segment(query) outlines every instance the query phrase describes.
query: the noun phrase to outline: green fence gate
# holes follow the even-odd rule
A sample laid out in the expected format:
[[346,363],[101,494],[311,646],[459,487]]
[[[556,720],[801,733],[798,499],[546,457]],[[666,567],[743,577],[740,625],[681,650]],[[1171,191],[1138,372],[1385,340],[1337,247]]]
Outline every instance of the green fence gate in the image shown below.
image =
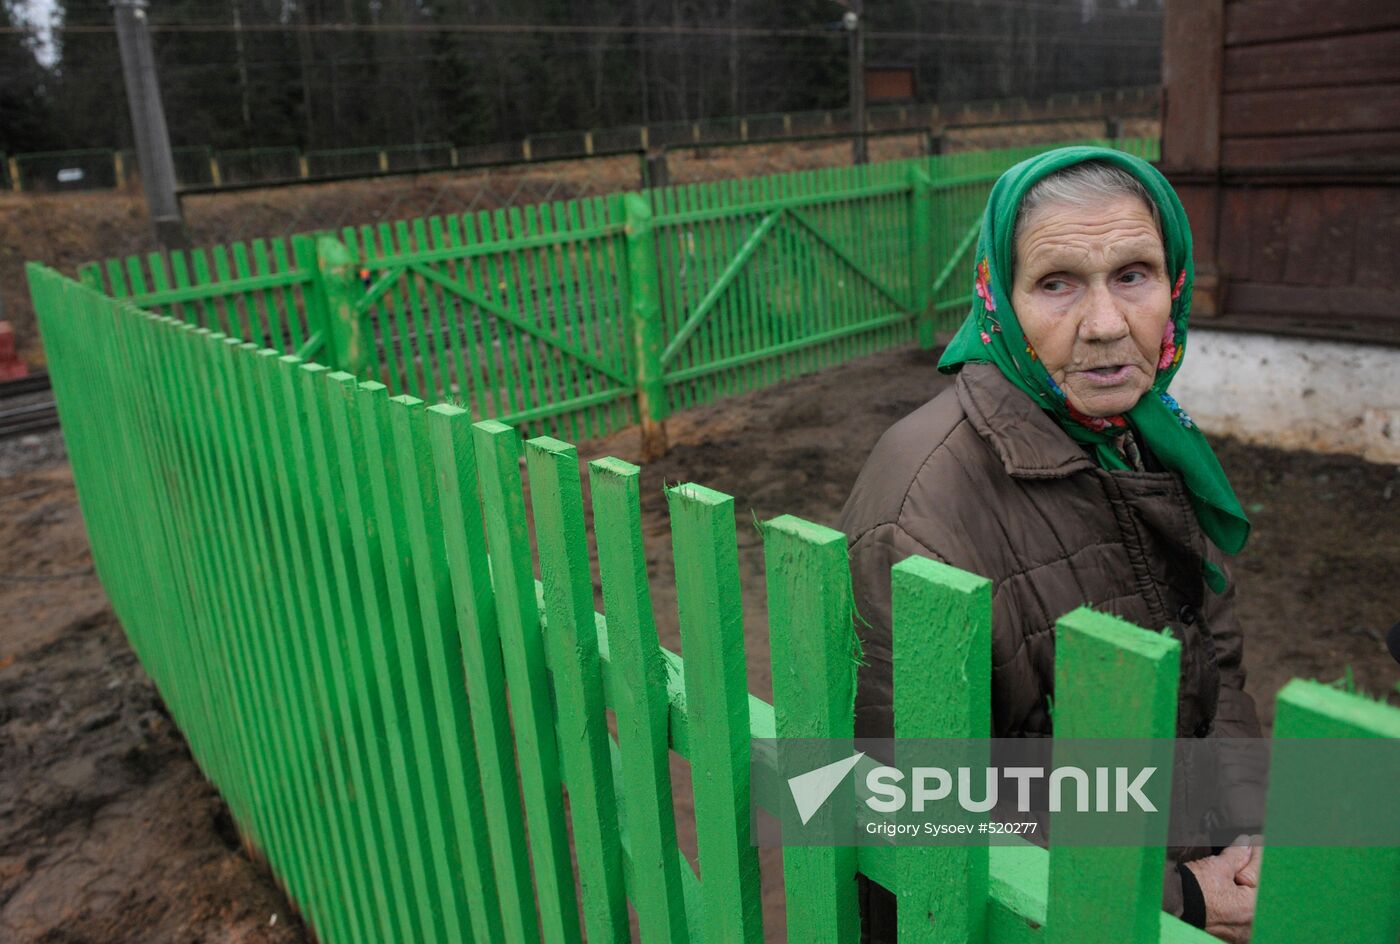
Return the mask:
[[[986,193],[1003,169],[1050,146],[1042,145],[660,189],[502,210],[345,228],[333,242],[311,236],[95,263],[80,269],[84,282],[155,311],[324,362],[385,383],[392,393],[457,402],[473,413],[570,438],[603,435],[641,420],[656,451],[665,443],[661,424],[669,413],[915,339],[930,346],[936,330],[953,326],[970,299],[970,258]],[[1117,145],[1151,157],[1154,140],[1117,141]]]

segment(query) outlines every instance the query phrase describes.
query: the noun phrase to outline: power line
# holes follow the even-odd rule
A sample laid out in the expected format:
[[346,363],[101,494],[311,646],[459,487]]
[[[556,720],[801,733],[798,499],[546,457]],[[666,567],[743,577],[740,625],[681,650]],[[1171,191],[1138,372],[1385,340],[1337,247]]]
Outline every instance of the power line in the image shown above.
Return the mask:
[[[822,38],[845,41],[844,34],[830,29],[790,28],[648,26],[605,26],[540,24],[534,25],[510,24],[248,24],[238,27],[228,24],[175,24],[163,26],[152,24],[150,32],[163,34],[304,33],[325,35],[374,33],[393,34],[423,34],[446,33],[516,36],[542,35],[593,35],[680,36],[722,38]],[[1003,36],[980,32],[869,30],[868,39],[886,40],[951,41],[964,43],[1000,44],[1006,42]],[[1036,44],[1159,48],[1160,38],[1133,39],[1073,32],[1068,34],[1036,36]],[[54,33],[83,34],[110,34],[114,27],[96,25],[54,27]],[[28,30],[18,27],[0,27],[0,33],[20,33]]]
[[[425,33],[623,35],[687,35],[723,37],[824,37],[844,39],[844,35],[832,27],[720,27],[653,25],[627,26],[544,24],[434,24],[430,23],[388,24],[244,24],[238,27],[224,23],[206,23],[160,24],[152,23],[149,30],[154,33],[324,33]],[[89,25],[59,25],[51,27],[53,33],[98,34],[114,32],[114,26],[93,24]],[[0,33],[31,33],[31,27],[0,27]]]

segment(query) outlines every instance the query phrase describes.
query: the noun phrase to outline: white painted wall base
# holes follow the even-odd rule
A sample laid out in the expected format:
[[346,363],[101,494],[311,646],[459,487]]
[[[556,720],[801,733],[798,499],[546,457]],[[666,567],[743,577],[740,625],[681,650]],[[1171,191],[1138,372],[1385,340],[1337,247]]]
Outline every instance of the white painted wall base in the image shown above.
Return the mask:
[[1400,463],[1400,348],[1213,330],[1192,325],[1188,336],[1186,357],[1169,391],[1206,432],[1232,435],[1246,441],[1292,449],[1355,454],[1375,462]]

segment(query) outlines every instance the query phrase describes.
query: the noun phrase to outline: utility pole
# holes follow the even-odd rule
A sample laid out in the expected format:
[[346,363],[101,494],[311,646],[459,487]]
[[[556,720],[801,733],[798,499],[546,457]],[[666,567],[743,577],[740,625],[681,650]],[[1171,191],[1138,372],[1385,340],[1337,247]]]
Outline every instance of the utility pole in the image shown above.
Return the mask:
[[853,161],[856,165],[868,163],[868,155],[866,135],[865,57],[864,42],[864,27],[862,13],[862,0],[848,0],[848,11],[843,15],[842,23],[848,34],[849,62],[849,85],[850,107],[854,137],[852,147]]
[[141,178],[157,241],[166,250],[188,247],[188,241],[175,188],[175,174],[169,136],[162,105],[147,19],[147,0],[112,0],[124,80],[132,123]]

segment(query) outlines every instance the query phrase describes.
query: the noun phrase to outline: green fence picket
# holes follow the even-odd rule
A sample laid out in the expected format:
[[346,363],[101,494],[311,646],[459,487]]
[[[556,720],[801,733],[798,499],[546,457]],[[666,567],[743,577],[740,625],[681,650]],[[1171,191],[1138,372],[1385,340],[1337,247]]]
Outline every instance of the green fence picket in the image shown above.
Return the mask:
[[[925,557],[910,557],[892,568],[892,646],[895,734],[896,739],[991,738],[992,582]],[[947,944],[985,939],[989,864],[988,846],[908,846],[896,850],[899,944]],[[990,762],[990,758],[967,757],[970,766]],[[928,697],[929,692],[943,693],[937,698]]]
[[423,617],[411,556],[404,550],[408,544],[407,509],[399,499],[409,472],[404,467],[416,457],[400,455],[395,448],[390,416],[393,407],[382,384],[364,382],[357,397],[365,443],[379,459],[369,468],[387,595],[387,620],[381,630],[389,635],[394,651],[390,679],[400,717],[399,732],[412,759],[411,788],[418,796],[421,805],[420,834],[428,839],[430,889],[438,904],[443,940],[464,940],[469,935],[468,904],[459,871],[464,867],[455,832],[440,817],[450,790],[432,700],[426,646],[421,629]]
[[[379,522],[369,481],[371,465],[377,460],[363,427],[359,405],[362,390],[354,377],[340,372],[328,375],[328,415],[335,448],[334,461],[347,521],[349,544],[347,571],[353,573],[352,586],[342,601],[354,618],[352,652],[363,653],[350,664],[359,670],[354,684],[362,694],[361,716],[371,724],[367,737],[373,791],[380,801],[390,864],[389,879],[397,900],[404,905],[397,922],[400,933],[414,940],[440,940],[435,893],[430,886],[420,797],[411,779],[410,756],[404,742],[404,724],[393,684],[398,665],[386,641],[387,597],[385,570],[378,540]],[[371,392],[384,386],[366,382]]]
[[428,438],[426,413],[421,401],[404,396],[393,398],[389,409],[394,454],[399,458],[399,493],[407,532],[398,545],[407,547],[416,584],[418,616],[409,635],[415,642],[414,657],[426,670],[428,691],[424,693],[423,723],[438,764],[434,772],[442,790],[435,814],[455,824],[456,845],[451,881],[466,892],[466,903],[474,937],[482,942],[502,939],[500,908],[481,794],[481,784],[466,693],[462,684],[465,672],[457,630],[453,623],[456,611],[442,537],[444,524]]
[[545,652],[539,621],[519,467],[521,447],[517,430],[493,421],[474,424],[474,433],[503,654],[508,682],[542,929],[546,942],[578,942],[581,938],[566,826],[561,803],[562,787],[559,755],[553,726]]
[[477,498],[477,466],[468,412],[446,403],[428,408],[428,432],[433,453],[447,561],[452,582],[454,605],[483,796],[488,819],[492,862],[497,881],[505,941],[537,941],[539,932],[524,833],[517,825],[523,821],[514,757],[495,599],[491,585],[480,504]]
[[661,942],[688,941],[684,890],[680,869],[689,869],[678,850],[669,770],[667,681],[651,607],[640,521],[639,468],[621,460],[610,458],[590,462],[589,467],[610,658],[617,682],[612,706],[617,722],[621,771],[626,790],[623,799],[634,874],[647,877],[648,893],[633,900],[644,940]]
[[[854,633],[851,588],[844,534],[788,515],[764,523],[763,530],[777,738],[851,739],[854,734],[853,702],[860,647]],[[846,943],[859,937],[855,848],[848,846],[785,848],[783,862],[789,940]],[[854,804],[854,791],[840,787],[812,821],[817,822],[843,799]]]
[[[1267,845],[1268,822],[1303,823],[1322,805],[1331,805],[1306,785],[1274,780],[1269,785],[1265,810],[1265,844],[1252,938],[1258,944],[1301,944],[1320,940],[1389,942],[1400,939],[1400,848],[1383,846],[1327,846]],[[1274,739],[1334,738],[1400,738],[1400,712],[1390,706],[1336,690],[1318,682],[1293,679],[1277,694]],[[1329,883],[1327,877],[1342,877]]]
[[690,742],[698,855],[702,877],[701,894],[708,942],[760,942],[763,934],[757,849],[751,844],[749,764],[750,723],[734,505],[732,497],[690,483],[666,490],[672,529],[679,622],[684,660],[687,715],[696,732]]
[[344,745],[349,783],[358,799],[362,853],[377,917],[375,924],[384,940],[404,935],[401,912],[407,898],[402,881],[403,862],[394,858],[391,837],[394,826],[379,760],[370,747],[382,742],[369,700],[372,692],[365,664],[364,616],[353,569],[353,551],[330,419],[332,385],[353,381],[349,374],[329,372],[320,365],[308,364],[295,373],[296,392],[306,441],[297,461],[314,487],[308,488],[307,520],[320,522],[319,548],[330,598],[324,605],[329,617],[325,650],[331,667],[330,677],[347,732]]
[[[1056,625],[1054,727],[1057,738],[1070,740],[1071,748],[1056,747],[1055,766],[1095,767],[1092,754],[1081,754],[1076,741],[1083,739],[1131,739],[1134,747],[1121,746],[1114,754],[1116,764],[1133,755],[1132,769],[1155,766],[1157,771],[1142,792],[1161,810],[1170,807],[1181,642],[1167,634],[1146,631],[1114,617],[1082,607],[1060,618]],[[1083,846],[1082,820],[1068,809],[1051,816],[1047,928],[1049,942],[1113,941],[1153,941],[1159,933],[1167,824],[1164,817],[1125,811],[1116,812],[1120,829],[1140,819],[1142,834],[1139,846]],[[1067,840],[1055,845],[1055,837]]]
[[590,941],[625,941],[629,939],[622,844],[612,772],[590,566],[585,531],[578,455],[574,447],[551,438],[535,438],[525,445],[540,562],[549,662],[553,673],[558,731],[567,782],[586,927]]

